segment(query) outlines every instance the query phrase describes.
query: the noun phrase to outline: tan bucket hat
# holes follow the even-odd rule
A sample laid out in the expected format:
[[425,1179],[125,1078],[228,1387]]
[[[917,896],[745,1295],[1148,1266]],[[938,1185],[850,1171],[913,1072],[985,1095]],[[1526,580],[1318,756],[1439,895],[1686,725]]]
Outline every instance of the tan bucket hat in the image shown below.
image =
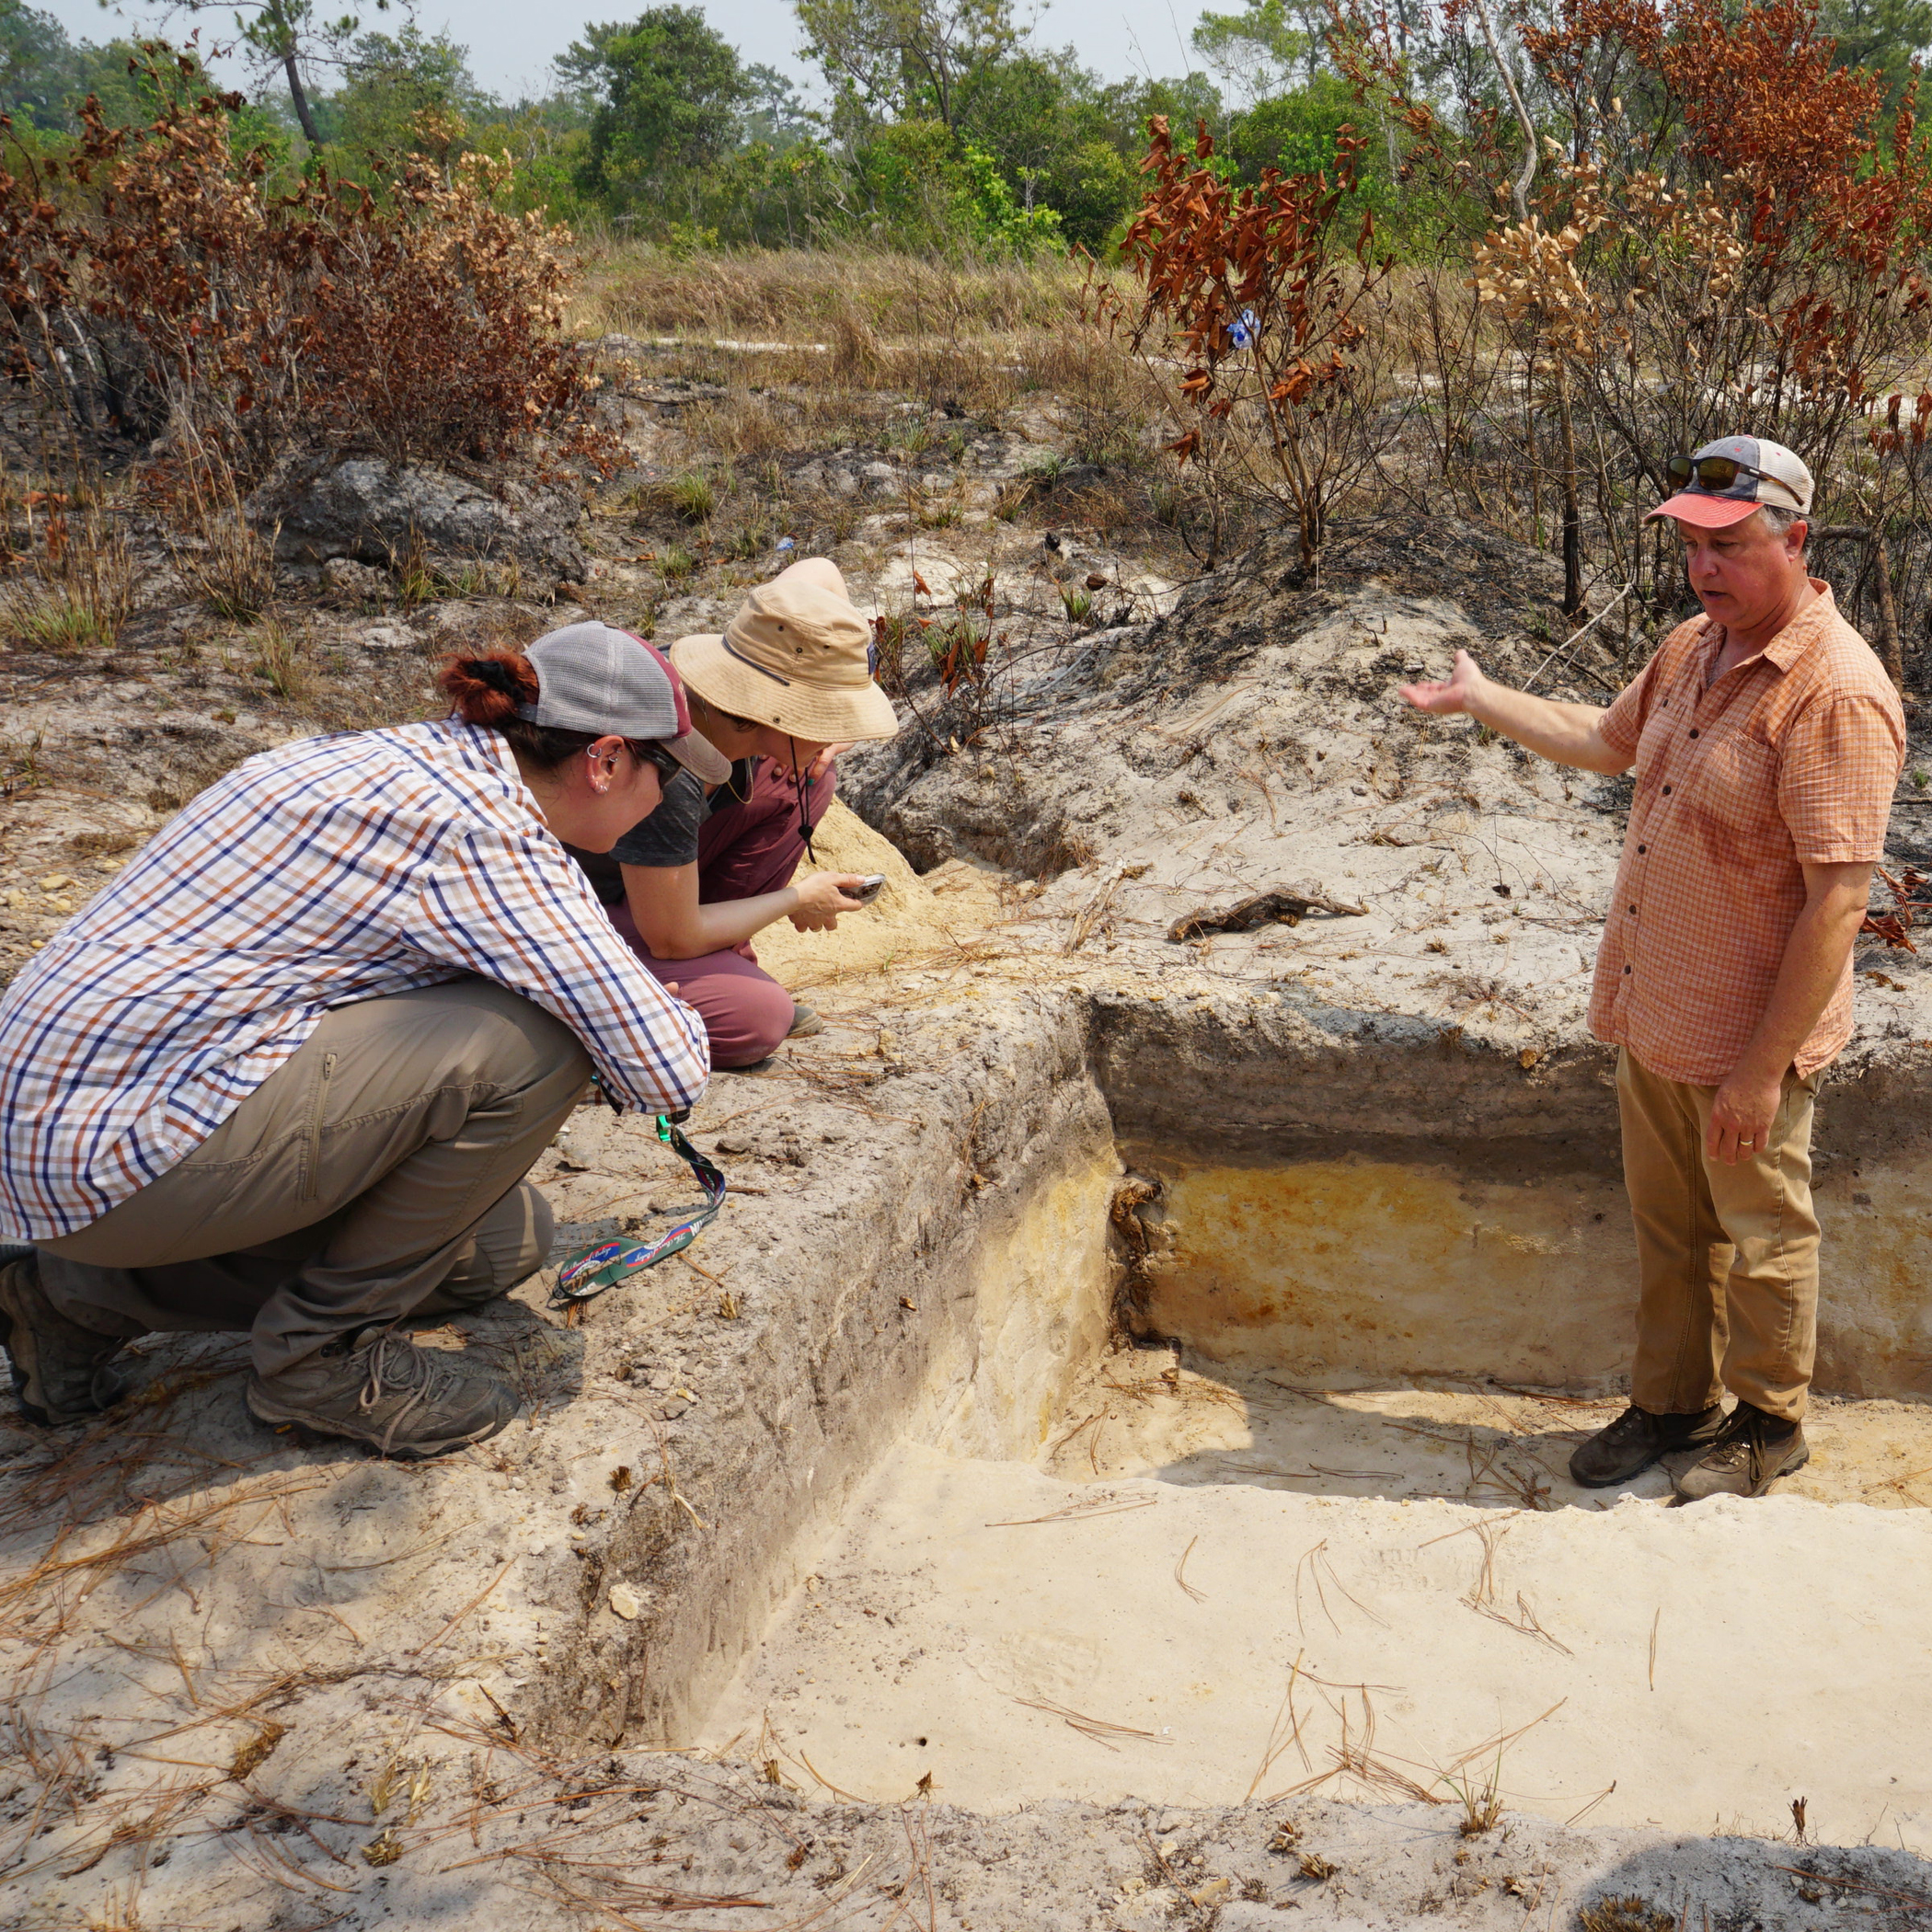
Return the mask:
[[891,738],[900,729],[890,700],[870,676],[871,627],[849,600],[799,572],[797,565],[751,592],[723,634],[680,638],[671,648],[671,661],[686,685],[717,709],[812,742],[837,742]]

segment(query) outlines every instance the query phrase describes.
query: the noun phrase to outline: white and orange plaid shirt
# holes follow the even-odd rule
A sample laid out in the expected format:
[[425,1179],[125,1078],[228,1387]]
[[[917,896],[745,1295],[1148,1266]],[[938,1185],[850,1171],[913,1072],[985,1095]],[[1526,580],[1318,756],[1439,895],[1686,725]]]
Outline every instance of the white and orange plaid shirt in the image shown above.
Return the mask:
[[674,1110],[696,1100],[708,1079],[708,1042],[699,1016],[670,996],[619,937],[578,867],[546,826],[502,738],[452,720],[312,739],[252,757],[183,809],[102,896],[59,931],[0,1000],[0,1228],[9,1239],[48,1239],[83,1228],[187,1156],[304,1042],[327,1009],[477,974],[524,996],[568,1025],[591,1054],[608,1093],[641,1110]]
[[[1819,596],[1762,650],[1709,684],[1709,673],[1724,644],[1724,628],[1700,616],[1677,627],[1602,719],[1601,734],[1613,750],[1634,760],[1635,799],[1597,962],[1588,1022],[1598,1038],[1627,1047],[1648,1070],[1670,1079],[1712,1087],[1726,1080],[1761,1021],[1806,891],[1802,866],[1880,861],[1906,742],[1901,701],[1872,650],[1839,614],[1828,585],[1811,579]],[[1853,981],[1848,957],[1840,983],[1795,1060],[1801,1075],[1830,1063],[1850,1038]]]

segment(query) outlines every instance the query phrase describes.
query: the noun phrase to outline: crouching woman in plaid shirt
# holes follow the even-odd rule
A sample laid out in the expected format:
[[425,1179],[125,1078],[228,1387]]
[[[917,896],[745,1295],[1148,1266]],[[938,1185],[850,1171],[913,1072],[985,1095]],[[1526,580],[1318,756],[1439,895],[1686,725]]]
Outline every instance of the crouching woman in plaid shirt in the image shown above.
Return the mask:
[[397,1457],[431,1455],[493,1435],[517,1410],[508,1386],[451,1351],[418,1350],[393,1325],[461,1310],[503,1294],[544,1262],[552,1232],[547,1206],[523,1178],[597,1075],[608,1094],[641,1111],[678,1110],[700,1096],[709,1073],[703,1024],[642,967],[612,927],[563,844],[602,851],[657,806],[662,777],[682,768],[721,783],[725,761],[690,729],[682,690],[665,661],[624,632],[581,625],[513,655],[451,661],[442,681],[455,707],[448,720],[308,740],[251,758],[178,814],[104,895],[58,934],[0,1000],[0,1233],[25,1245],[0,1249],[0,1330],[20,1406],[35,1422],[58,1425],[110,1407],[123,1387],[109,1361],[126,1340],[156,1330],[248,1330],[255,1362],[246,1400],[259,1419],[362,1441]]

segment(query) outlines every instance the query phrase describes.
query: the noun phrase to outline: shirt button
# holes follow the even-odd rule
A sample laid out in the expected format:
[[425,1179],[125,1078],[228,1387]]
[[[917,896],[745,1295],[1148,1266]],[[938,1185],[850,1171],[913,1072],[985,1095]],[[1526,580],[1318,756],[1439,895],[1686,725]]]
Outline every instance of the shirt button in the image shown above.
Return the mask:
[[1623,969],[1624,975],[1630,975],[1632,969],[1627,963]]
[[1640,844],[1637,849],[1639,856],[1643,855],[1647,853],[1647,845]]
[[1638,908],[1634,903],[1628,909],[1630,914],[1633,916],[1637,915]]
[[1667,796],[1671,795],[1673,788],[1671,785],[1666,784],[1662,788],[1662,795]]
[[1689,738],[1696,739],[1700,735],[1696,729],[1692,729],[1688,734]]

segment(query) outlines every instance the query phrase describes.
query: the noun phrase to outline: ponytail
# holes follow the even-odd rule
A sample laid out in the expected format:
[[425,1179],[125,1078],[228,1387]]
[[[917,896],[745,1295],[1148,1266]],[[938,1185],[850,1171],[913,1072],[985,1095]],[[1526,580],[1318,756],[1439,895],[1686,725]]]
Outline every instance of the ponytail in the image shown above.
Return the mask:
[[451,656],[445,661],[437,683],[452,702],[455,714],[472,725],[499,729],[516,718],[519,707],[535,703],[541,689],[535,668],[521,654],[500,651],[472,658]]

